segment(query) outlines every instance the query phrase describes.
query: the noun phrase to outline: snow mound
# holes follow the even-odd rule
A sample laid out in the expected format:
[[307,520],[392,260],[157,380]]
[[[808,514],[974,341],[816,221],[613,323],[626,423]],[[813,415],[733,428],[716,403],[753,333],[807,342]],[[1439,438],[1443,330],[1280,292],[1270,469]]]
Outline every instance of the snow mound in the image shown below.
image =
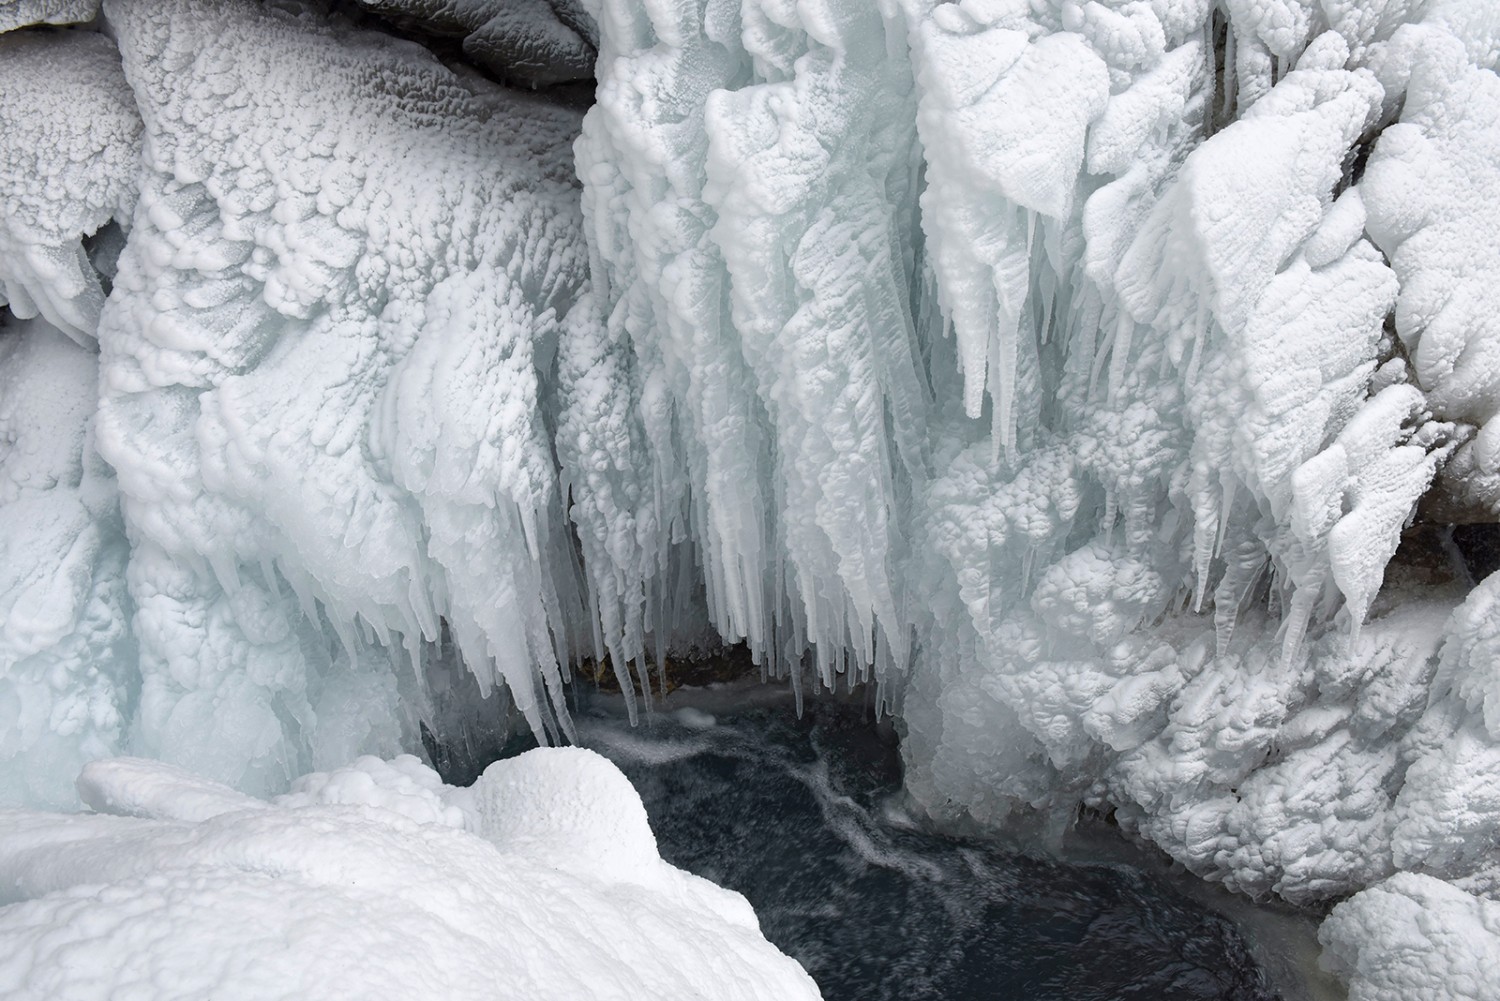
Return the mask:
[[1479,1001],[1496,997],[1495,971],[1500,964],[1500,901],[1479,898],[1431,876],[1402,872],[1338,905],[1320,928],[1319,937],[1325,948],[1322,964],[1349,981],[1349,1001]]
[[[352,998],[543,999],[816,999],[820,993],[802,968],[766,942],[745,899],[661,862],[652,843],[628,834],[644,823],[644,808],[625,777],[604,758],[580,749],[541,749],[495,765],[470,791],[445,787],[412,759],[392,761],[383,770],[363,761],[351,771],[374,776],[361,797],[346,782],[338,801],[290,797],[273,807],[152,762],[124,759],[93,764],[83,780],[97,804],[128,804],[129,816],[10,813],[0,818],[0,987],[7,998],[113,998],[139,991],[159,999]],[[490,804],[472,832],[389,809],[396,777],[438,794],[486,799]],[[629,872],[592,853],[628,841]],[[342,780],[326,777],[308,783],[326,791]]]

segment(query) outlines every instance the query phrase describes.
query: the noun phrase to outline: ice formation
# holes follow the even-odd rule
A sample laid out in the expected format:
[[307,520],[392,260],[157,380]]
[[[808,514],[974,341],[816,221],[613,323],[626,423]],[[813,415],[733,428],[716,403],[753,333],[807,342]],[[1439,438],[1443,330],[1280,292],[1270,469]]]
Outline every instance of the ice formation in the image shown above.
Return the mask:
[[[5,207],[0,219],[0,302],[21,318],[41,316],[79,341],[93,337],[104,298],[101,276],[110,277],[120,247],[117,231],[101,230],[112,221],[127,223],[135,204],[142,127],[112,43],[94,33],[26,34],[0,36],[0,193]],[[97,236],[95,262],[91,265],[84,241]]]
[[1411,873],[1401,873],[1339,905],[1319,931],[1326,948],[1325,962],[1350,981],[1349,1001],[1476,1001],[1494,996],[1494,971],[1500,959],[1500,901],[1475,897],[1432,877]]
[[553,468],[535,354],[554,352],[558,317],[581,283],[584,255],[564,156],[577,116],[523,97],[465,83],[422,52],[375,34],[345,33],[245,4],[123,3],[106,8],[146,125],[140,200],[101,328],[99,450],[121,475],[122,506],[134,532],[131,579],[142,662],[138,749],[252,790],[270,791],[307,767],[328,767],[362,751],[395,753],[402,731],[395,660],[420,670],[423,643],[437,641],[445,627],[484,684],[501,677],[539,733],[555,727],[532,681],[543,677],[557,698],[570,640],[586,635]]
[[0,32],[8,32],[19,28],[42,25],[86,23],[94,19],[99,12],[100,0],[0,0]]
[[420,32],[461,39],[461,48],[467,58],[507,80],[535,87],[565,82],[591,80],[596,52],[593,23],[576,0],[357,0],[365,8],[407,23],[414,23]]
[[[59,802],[58,774],[119,747],[264,795],[293,775],[411,746],[429,698],[423,662],[438,644],[455,647],[483,693],[502,686],[539,735],[566,736],[565,677],[578,657],[607,658],[631,697],[648,703],[662,656],[712,639],[745,643],[769,675],[828,686],[873,679],[903,727],[909,794],[934,818],[996,825],[1016,810],[1098,809],[1203,875],[1253,895],[1325,902],[1413,870],[1490,896],[1500,795],[1500,711],[1492,707],[1497,581],[1471,581],[1445,526],[1500,521],[1500,344],[1495,203],[1500,153],[1500,5],[1491,0],[707,0],[673,3],[366,0],[384,21],[321,13],[312,5],[108,0],[98,33],[27,31],[0,41],[0,279],[15,316],[40,316],[1,341],[6,441],[48,440],[29,385],[55,366],[71,430],[0,497],[0,525],[28,562],[7,561],[0,667],[0,710],[28,723],[0,752],[54,775],[5,794]],[[371,25],[452,41],[500,80],[538,85],[596,74],[596,104],[580,119],[565,100],[507,92]],[[38,496],[76,498],[76,527],[39,531]],[[0,6],[15,25],[47,19],[58,4]],[[39,84],[34,66],[60,67],[70,96]],[[34,610],[38,579],[68,600]]]
[[138,686],[135,653],[130,635],[126,572],[128,553],[112,471],[98,459],[89,432],[96,404],[97,363],[93,354],[41,319],[13,323],[0,338],[0,801],[62,807],[75,801],[67,773],[119,748]]
[[494,765],[470,788],[453,788],[414,758],[361,758],[343,769],[300,778],[292,793],[272,805],[156,762],[122,759],[94,762],[79,779],[80,793],[102,813],[82,816],[13,811],[0,817],[0,990],[8,999],[111,998],[142,992],[158,999],[305,998],[634,998],[817,999],[819,991],[802,968],[767,943],[745,898],[662,862],[639,798],[618,768],[590,750],[539,749]]

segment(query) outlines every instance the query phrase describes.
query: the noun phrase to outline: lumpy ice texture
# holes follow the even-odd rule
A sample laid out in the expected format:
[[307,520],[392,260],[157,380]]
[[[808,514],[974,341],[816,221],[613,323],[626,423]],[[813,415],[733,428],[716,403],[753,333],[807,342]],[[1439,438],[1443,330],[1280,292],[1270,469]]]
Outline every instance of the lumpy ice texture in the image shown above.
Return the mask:
[[[292,794],[341,796],[381,777],[348,761],[414,747],[458,660],[480,698],[499,690],[544,740],[568,736],[565,679],[573,662],[607,657],[631,702],[648,702],[666,655],[743,641],[767,675],[830,687],[871,680],[903,729],[907,792],[935,820],[998,826],[1016,811],[1099,810],[1202,875],[1249,894],[1313,902],[1348,896],[1408,870],[1493,894],[1500,734],[1491,717],[1494,581],[1472,580],[1445,526],[1500,521],[1492,169],[1500,143],[1500,4],[1467,0],[1064,0],[461,3],[381,0],[331,16],[293,3],[110,0],[96,33],[22,30],[3,39],[0,145],[0,278],[13,315],[39,318],[4,334],[6,469],[0,680],[11,798],[58,803],[81,761],[124,747],[267,796],[308,770],[342,776]],[[581,117],[555,96],[516,94],[369,26],[398,26],[507,80],[545,86],[594,68],[597,102]],[[422,817],[449,810],[408,774],[397,800]],[[65,81],[49,90],[28,67],[46,64]]]
[[[141,146],[141,123],[114,47],[105,37],[90,33],[52,34],[23,33],[0,38],[0,194],[6,206],[0,218],[0,302],[21,318],[40,316],[81,342],[93,338],[105,291],[83,243],[112,221],[128,224],[136,197]],[[111,274],[119,242],[101,237],[99,267]]]
[[82,795],[106,813],[82,816],[13,812],[0,816],[0,988],[10,998],[111,998],[140,990],[160,999],[307,998],[636,998],[817,999],[818,989],[800,967],[765,941],[744,898],[666,864],[659,858],[640,798],[615,766],[589,750],[543,748],[491,766],[473,787],[455,790],[413,758],[361,759],[348,769],[302,778],[295,792],[272,805],[154,762],[126,759],[95,762],[79,778]]
[[147,127],[141,196],[101,330],[100,450],[119,471],[124,513],[136,531],[131,577],[143,672],[138,748],[250,789],[272,789],[305,767],[335,764],[360,751],[394,751],[410,722],[397,707],[398,660],[409,678],[425,643],[451,636],[485,688],[502,679],[538,733],[555,728],[540,687],[559,689],[559,666],[583,626],[547,437],[535,357],[554,350],[558,317],[582,281],[583,252],[564,158],[574,116],[526,98],[465,83],[421,52],[378,35],[346,34],[247,4],[122,4],[107,8]]

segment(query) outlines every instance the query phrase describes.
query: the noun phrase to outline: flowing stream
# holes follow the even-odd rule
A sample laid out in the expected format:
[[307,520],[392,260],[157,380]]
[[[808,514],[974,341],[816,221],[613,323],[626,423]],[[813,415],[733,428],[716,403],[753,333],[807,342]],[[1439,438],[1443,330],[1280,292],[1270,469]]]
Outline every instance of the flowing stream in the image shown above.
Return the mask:
[[786,703],[743,707],[710,714],[696,708],[658,713],[634,729],[604,700],[584,701],[576,717],[582,742],[613,759],[633,781],[644,800],[665,859],[744,894],[755,908],[766,937],[805,966],[829,1001],[899,999],[1014,1001],[1266,1001],[1278,997],[1236,925],[1209,906],[1185,894],[1161,865],[1061,861],[986,840],[949,837],[923,829],[900,809],[900,766],[895,737],[859,706],[835,701],[812,702],[800,720]]

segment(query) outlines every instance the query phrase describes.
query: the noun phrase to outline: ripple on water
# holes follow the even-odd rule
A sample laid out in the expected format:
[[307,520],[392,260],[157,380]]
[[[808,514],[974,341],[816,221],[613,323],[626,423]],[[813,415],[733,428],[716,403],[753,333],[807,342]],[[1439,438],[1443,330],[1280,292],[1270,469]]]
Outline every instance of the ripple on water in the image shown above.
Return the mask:
[[754,708],[718,717],[717,725],[660,715],[636,730],[612,716],[580,717],[582,741],[614,759],[642,793],[664,859],[744,894],[754,906],[766,937],[805,966],[829,1001],[900,999],[1015,1001],[1268,1001],[1273,998],[1235,925],[1143,870],[1122,864],[1073,864],[923,831],[886,806],[900,787],[899,755],[890,736],[882,737],[855,706],[829,702],[811,705],[801,721],[787,708]]

